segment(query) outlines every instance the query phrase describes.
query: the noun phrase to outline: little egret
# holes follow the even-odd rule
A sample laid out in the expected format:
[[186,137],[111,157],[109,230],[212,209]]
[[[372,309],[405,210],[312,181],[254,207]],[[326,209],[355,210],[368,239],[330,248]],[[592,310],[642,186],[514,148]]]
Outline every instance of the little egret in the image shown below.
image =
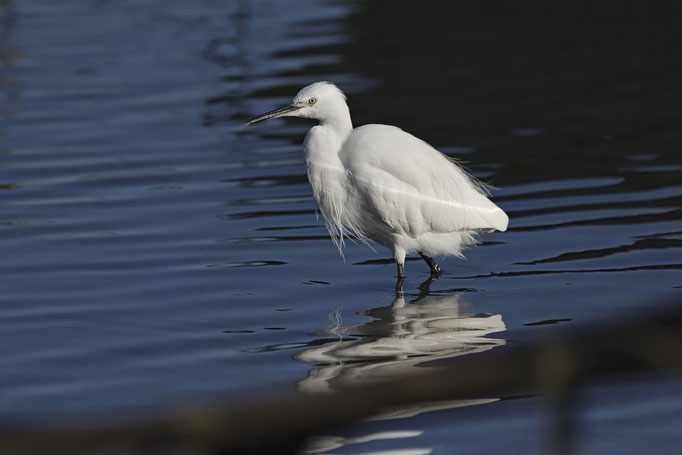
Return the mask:
[[308,176],[313,192],[333,241],[341,252],[345,237],[352,235],[366,242],[369,238],[390,249],[397,264],[398,286],[402,285],[406,253],[417,252],[430,268],[432,280],[439,276],[441,269],[432,257],[442,255],[462,256],[462,249],[475,243],[474,234],[483,231],[506,231],[509,216],[487,198],[486,186],[469,175],[453,161],[425,142],[396,127],[378,124],[365,125],[354,129],[344,93],[330,82],[316,82],[300,90],[291,104],[253,118],[246,125],[277,117],[299,117],[317,120],[319,124],[310,129],[304,140],[304,150]]

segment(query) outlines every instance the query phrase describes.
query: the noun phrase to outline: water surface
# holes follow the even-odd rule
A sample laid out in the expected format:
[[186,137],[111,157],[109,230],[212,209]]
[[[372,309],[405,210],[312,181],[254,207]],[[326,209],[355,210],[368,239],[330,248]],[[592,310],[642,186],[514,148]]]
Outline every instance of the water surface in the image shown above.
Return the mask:
[[[682,164],[679,151],[679,64],[672,44],[677,30],[673,5],[644,13],[626,5],[619,11],[593,6],[588,16],[563,6],[485,7],[433,3],[284,1],[232,2],[55,2],[32,0],[0,5],[0,132],[0,424],[79,417],[127,419],[187,402],[238,396],[246,391],[281,390],[304,393],[388,377],[423,367],[428,360],[505,347],[557,326],[609,319],[644,309],[653,297],[680,288],[682,233]],[[497,186],[492,197],[511,217],[509,232],[481,235],[482,245],[467,252],[467,260],[444,259],[444,275],[426,290],[419,288],[429,271],[421,261],[408,261],[404,300],[394,296],[395,270],[387,250],[349,243],[341,260],[316,214],[299,146],[310,123],[280,119],[245,129],[244,120],[285,103],[303,86],[317,80],[332,80],[346,91],[355,123],[394,123],[465,161],[474,175]],[[542,418],[534,399],[490,399],[482,403],[442,403],[426,409],[397,410],[342,436],[343,454],[413,447],[413,453],[525,453],[541,446]],[[584,392],[583,421],[590,424],[583,446],[593,453],[640,453],[654,443],[661,453],[674,453],[681,442],[682,404],[678,390],[666,382],[595,387]],[[317,451],[337,454],[322,438]]]

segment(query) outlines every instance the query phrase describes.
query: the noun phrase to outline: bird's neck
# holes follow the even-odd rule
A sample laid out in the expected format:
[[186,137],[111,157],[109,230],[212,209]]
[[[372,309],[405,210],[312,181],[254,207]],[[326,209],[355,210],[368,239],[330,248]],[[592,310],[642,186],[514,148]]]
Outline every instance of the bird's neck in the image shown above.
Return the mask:
[[348,217],[347,207],[349,203],[349,198],[347,182],[348,176],[340,155],[345,143],[352,131],[352,126],[349,114],[347,118],[338,117],[325,119],[311,129],[306,137],[304,148],[308,177],[316,200],[330,232],[337,246],[342,245],[345,230],[344,226],[352,226],[356,225]]
[[342,145],[351,133],[353,129],[350,113],[347,105],[344,103],[343,105],[339,105],[336,110],[328,113],[324,118],[320,119],[320,126],[327,132],[336,136]]
[[[348,108],[344,104],[343,108],[339,107],[336,111],[330,112],[323,118],[319,119],[319,125],[312,128],[306,137],[304,145],[306,160],[309,171],[313,168],[317,167],[326,168],[336,168],[343,170],[339,154],[344,144],[352,132],[353,128]],[[316,183],[311,180],[314,187]],[[321,173],[313,172],[318,175]]]
[[341,110],[334,112],[320,120],[320,124],[312,128],[306,137],[304,148],[309,181],[312,187],[314,196],[331,231],[339,235],[343,232],[344,214],[348,196],[347,191],[347,173],[339,154],[352,131],[352,125],[349,112],[346,106],[345,113]]
[[335,185],[344,183],[347,176],[339,155],[344,144],[353,130],[349,109],[345,103],[328,112],[324,117],[319,119],[320,124],[312,128],[306,137],[304,147],[309,179],[315,192],[316,199],[320,202],[319,192],[329,190],[336,191]]

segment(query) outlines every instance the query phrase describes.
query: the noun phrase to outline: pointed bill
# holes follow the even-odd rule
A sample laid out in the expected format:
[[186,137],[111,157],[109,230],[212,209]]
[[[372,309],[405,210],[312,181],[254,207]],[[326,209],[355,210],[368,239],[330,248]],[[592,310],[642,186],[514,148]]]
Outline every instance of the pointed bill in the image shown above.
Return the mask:
[[295,105],[291,105],[285,106],[255,117],[246,122],[245,125],[249,125],[269,119],[288,115],[300,109],[300,106]]

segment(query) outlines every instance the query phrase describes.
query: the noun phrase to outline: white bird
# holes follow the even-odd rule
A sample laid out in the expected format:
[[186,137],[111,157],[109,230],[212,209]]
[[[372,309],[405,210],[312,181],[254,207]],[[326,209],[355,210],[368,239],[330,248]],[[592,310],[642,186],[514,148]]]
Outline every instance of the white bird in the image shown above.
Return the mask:
[[320,123],[309,130],[303,143],[309,181],[331,237],[341,253],[345,236],[355,236],[365,242],[368,238],[391,249],[397,265],[398,287],[403,284],[405,256],[417,251],[429,266],[434,279],[440,275],[440,268],[432,256],[451,255],[462,257],[462,248],[475,244],[474,233],[493,230],[506,231],[509,216],[487,198],[486,186],[472,177],[453,161],[422,140],[394,126],[369,124],[354,129],[344,93],[330,82],[316,82],[300,90],[291,104],[253,118],[245,124],[249,125],[266,119],[289,116],[315,119]]

